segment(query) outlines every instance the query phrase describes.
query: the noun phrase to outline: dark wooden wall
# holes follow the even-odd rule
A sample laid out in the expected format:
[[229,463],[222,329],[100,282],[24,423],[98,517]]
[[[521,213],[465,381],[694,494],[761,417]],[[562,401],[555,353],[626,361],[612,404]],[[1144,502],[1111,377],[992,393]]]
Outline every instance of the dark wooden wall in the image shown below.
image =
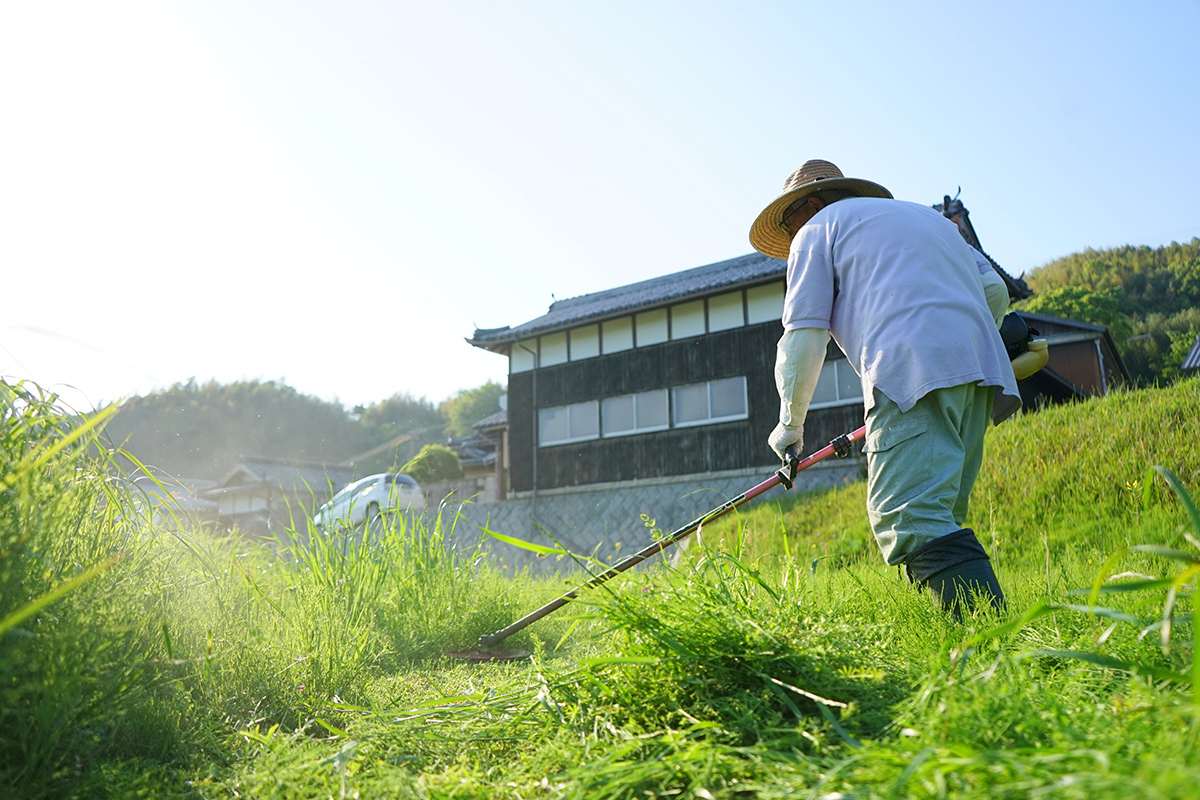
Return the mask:
[[[780,325],[776,321],[579,361],[509,376],[508,397],[511,490],[519,492],[532,490],[534,467],[534,387],[538,409],[643,391],[738,376],[746,376],[749,419],[537,448],[537,484],[539,489],[690,474],[751,467],[770,467],[778,463],[765,442],[778,418],[779,403],[773,372]],[[833,437],[862,425],[862,405],[812,412],[806,424],[806,452],[812,452]]]

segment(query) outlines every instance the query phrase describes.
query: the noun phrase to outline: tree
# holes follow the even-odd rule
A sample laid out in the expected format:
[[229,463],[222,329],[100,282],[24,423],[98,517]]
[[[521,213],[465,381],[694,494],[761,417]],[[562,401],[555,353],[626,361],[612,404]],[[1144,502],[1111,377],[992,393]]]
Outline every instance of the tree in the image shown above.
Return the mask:
[[[1132,378],[1137,385],[1149,385],[1174,380],[1178,369],[1173,352],[1192,325],[1200,323],[1200,237],[1183,244],[1175,242],[1162,247],[1127,246],[1101,251],[1090,249],[1058,259],[1030,273],[1025,279],[1038,296],[1019,305],[1023,309],[1074,318],[1108,326]],[[1127,325],[1121,326],[1111,312],[1115,297],[1117,312]]]
[[1093,291],[1077,286],[1066,286],[1049,290],[1022,301],[1018,305],[1019,310],[1082,321],[1107,327],[1116,342],[1123,343],[1131,334],[1131,325],[1119,309],[1120,295],[1114,290]]
[[1164,247],[1127,246],[1101,251],[1089,249],[1058,259],[1029,273],[1026,279],[1030,288],[1039,293],[1070,286],[1097,292],[1108,290],[1119,292],[1121,313],[1135,317],[1153,313],[1172,314],[1200,304],[1200,238],[1193,238],[1190,242],[1182,244],[1174,242]]
[[428,444],[423,447],[416,457],[405,467],[404,472],[412,477],[419,483],[431,483],[455,479],[462,476],[462,469],[461,462],[457,454],[447,446],[439,444]]
[[1171,346],[1167,356],[1163,371],[1164,378],[1174,381],[1182,377],[1181,366],[1200,336],[1200,325],[1194,325],[1185,332],[1177,333],[1172,336]]
[[[391,470],[413,457],[422,444],[441,439],[444,422],[435,405],[423,397],[418,399],[407,393],[397,393],[382,401],[366,407],[356,406],[352,413],[362,427],[371,444],[371,455],[356,458],[356,466],[362,471],[382,472]],[[380,450],[380,446],[393,441],[395,445]]]
[[247,381],[223,385],[211,380],[201,385],[193,379],[159,392],[127,400],[105,429],[110,439],[147,465],[181,477],[219,479],[232,470],[241,454],[248,454],[331,462],[347,459],[371,445],[367,436],[341,405],[303,394],[291,387],[274,381]]
[[450,436],[465,436],[469,434],[474,423],[500,410],[500,398],[506,390],[503,386],[489,380],[485,385],[471,389],[460,390],[454,397],[443,402],[440,408],[441,413],[446,422],[445,433]]

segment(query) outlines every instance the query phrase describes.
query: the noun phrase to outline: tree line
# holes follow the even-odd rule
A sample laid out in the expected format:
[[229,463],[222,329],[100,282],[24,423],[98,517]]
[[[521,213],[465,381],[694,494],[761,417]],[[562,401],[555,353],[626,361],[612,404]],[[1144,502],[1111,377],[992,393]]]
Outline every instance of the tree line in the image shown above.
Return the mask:
[[[213,381],[199,383],[194,379],[154,393],[127,399],[105,429],[111,445],[123,449],[145,465],[175,476],[215,480],[225,476],[244,454],[307,460],[335,464],[353,459],[361,474],[391,470],[415,457],[422,446],[469,434],[473,423],[499,410],[503,386],[491,381],[479,387],[463,390],[439,404],[401,392],[384,400],[347,409],[339,403],[322,400],[275,381],[246,381],[224,384]],[[364,458],[356,457],[373,450],[379,450]]]
[[1136,386],[1172,383],[1180,377],[1180,366],[1200,332],[1200,237],[1185,244],[1175,243],[1155,248],[1129,245],[1105,250],[1087,249],[1049,263],[1023,276],[1036,295],[1017,304],[1016,309],[1079,320],[1108,327]]

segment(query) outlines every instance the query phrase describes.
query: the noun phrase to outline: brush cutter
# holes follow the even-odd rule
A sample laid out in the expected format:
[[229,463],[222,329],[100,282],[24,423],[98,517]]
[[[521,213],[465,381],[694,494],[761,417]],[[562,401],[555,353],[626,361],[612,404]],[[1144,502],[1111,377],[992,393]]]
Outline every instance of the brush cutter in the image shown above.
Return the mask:
[[497,647],[505,639],[576,599],[581,592],[599,585],[677,543],[710,522],[780,484],[789,490],[793,487],[796,474],[833,454],[843,458],[850,454],[851,444],[865,437],[866,426],[838,437],[826,446],[803,459],[799,459],[793,446],[788,448],[788,460],[772,477],[706,513],[690,523],[631,555],[572,590],[539,608],[504,628],[480,637],[477,650],[447,654],[451,657],[478,661],[515,660],[527,657],[530,651],[501,649]]

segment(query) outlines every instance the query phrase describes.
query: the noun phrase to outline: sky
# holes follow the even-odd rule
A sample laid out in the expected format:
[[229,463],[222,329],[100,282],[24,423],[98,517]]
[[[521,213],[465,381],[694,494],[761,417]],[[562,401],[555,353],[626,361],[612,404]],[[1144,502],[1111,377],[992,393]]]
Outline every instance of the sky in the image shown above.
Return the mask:
[[933,204],[960,191],[985,250],[1014,276],[1085,248],[1167,244],[1200,236],[1200,67],[1195,56],[1198,3],[1059,2],[901,3],[508,0],[499,2],[381,0],[0,2],[0,379],[33,381],[81,411],[188,381],[273,380],[351,409],[402,393],[436,402],[507,374],[506,359],[466,344],[475,329],[517,325],[546,313],[550,302],[745,255],[750,224],[793,170],[812,157],[834,161],[846,175],[881,182],[898,198]]

